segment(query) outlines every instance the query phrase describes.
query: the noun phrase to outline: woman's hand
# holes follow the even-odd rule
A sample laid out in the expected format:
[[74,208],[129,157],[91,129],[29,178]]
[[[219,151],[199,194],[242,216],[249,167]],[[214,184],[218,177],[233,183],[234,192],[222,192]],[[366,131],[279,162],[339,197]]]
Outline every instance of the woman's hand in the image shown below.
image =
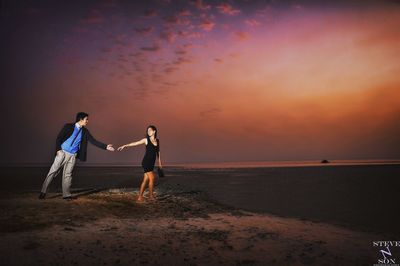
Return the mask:
[[125,148],[126,148],[126,145],[125,145],[118,147],[118,149],[116,150],[121,151]]

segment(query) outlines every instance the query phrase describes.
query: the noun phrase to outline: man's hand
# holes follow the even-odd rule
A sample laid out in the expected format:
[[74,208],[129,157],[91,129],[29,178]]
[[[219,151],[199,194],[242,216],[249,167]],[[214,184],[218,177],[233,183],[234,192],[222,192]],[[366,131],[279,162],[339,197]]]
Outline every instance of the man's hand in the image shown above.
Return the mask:
[[113,148],[112,144],[108,144],[106,149],[109,151],[115,151],[114,146]]

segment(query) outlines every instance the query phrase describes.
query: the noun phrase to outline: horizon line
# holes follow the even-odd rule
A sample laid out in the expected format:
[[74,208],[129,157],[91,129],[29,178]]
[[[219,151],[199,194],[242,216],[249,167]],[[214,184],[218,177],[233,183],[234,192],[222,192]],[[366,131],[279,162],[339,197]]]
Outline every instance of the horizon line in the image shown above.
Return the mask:
[[[200,167],[214,166],[218,167],[241,166],[261,166],[288,165],[286,166],[295,165],[338,165],[343,164],[347,165],[352,164],[400,164],[400,159],[337,159],[327,160],[327,163],[323,163],[324,159],[320,160],[276,160],[254,161],[234,161],[212,162],[173,162],[163,163],[163,167],[167,166],[168,167],[180,166],[185,167],[185,166]],[[100,166],[127,167],[127,166],[134,167],[141,167],[141,164],[123,163],[96,163],[78,162],[76,166],[83,167],[91,167],[95,166],[102,167]],[[0,164],[0,167],[22,167],[47,166],[51,165],[51,161],[46,163],[10,163]]]

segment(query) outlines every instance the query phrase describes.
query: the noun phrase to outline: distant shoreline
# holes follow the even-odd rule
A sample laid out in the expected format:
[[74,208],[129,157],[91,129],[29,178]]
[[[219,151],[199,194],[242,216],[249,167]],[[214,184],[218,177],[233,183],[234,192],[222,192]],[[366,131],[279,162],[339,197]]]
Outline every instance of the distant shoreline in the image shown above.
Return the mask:
[[[233,162],[200,163],[164,163],[164,167],[189,168],[250,168],[281,167],[298,167],[321,166],[331,166],[354,165],[377,165],[396,164],[400,164],[400,159],[393,159],[389,160],[385,159],[380,160],[376,159],[374,160],[329,160],[329,163],[321,163],[321,161],[312,160],[304,161],[255,161]],[[78,162],[77,166],[82,167],[141,167],[141,164],[120,164],[112,163],[108,164],[98,163],[82,163]],[[0,167],[50,167],[51,162],[47,163],[33,163],[11,164],[0,164]]]

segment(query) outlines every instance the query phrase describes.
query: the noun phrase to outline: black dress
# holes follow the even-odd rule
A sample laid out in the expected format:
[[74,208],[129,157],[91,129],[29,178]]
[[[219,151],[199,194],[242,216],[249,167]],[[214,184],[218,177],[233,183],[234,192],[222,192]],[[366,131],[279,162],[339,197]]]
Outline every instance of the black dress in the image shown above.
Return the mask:
[[154,145],[148,136],[147,137],[148,144],[146,146],[146,151],[144,157],[142,161],[142,166],[144,170],[145,173],[154,170],[155,161],[159,151],[159,141],[160,140],[156,139],[157,143],[157,146]]

